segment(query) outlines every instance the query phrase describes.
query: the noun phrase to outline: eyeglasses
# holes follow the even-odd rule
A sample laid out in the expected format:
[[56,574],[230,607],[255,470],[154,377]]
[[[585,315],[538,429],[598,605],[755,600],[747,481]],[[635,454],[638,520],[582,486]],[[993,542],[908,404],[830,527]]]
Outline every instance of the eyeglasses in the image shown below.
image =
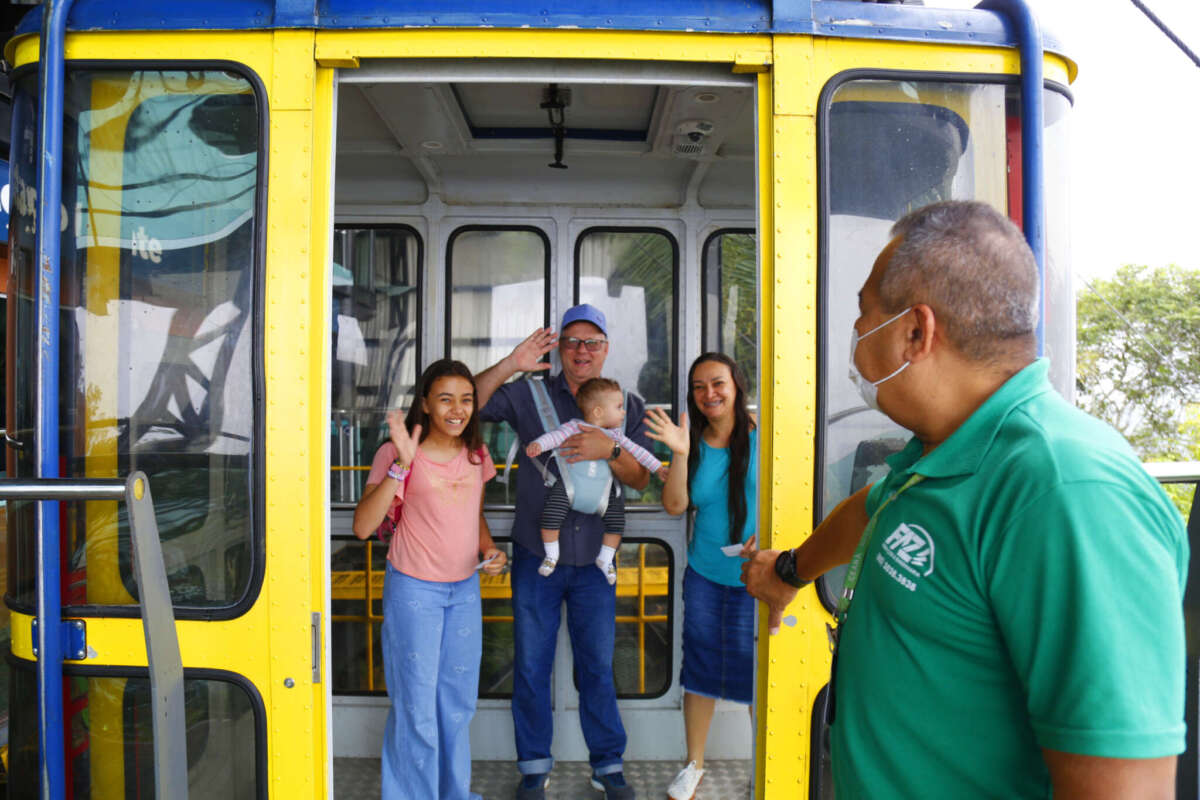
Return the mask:
[[592,352],[597,352],[607,343],[607,339],[582,339],[575,337],[565,337],[560,339],[560,345],[566,350],[575,350],[582,346],[586,347],[587,351]]

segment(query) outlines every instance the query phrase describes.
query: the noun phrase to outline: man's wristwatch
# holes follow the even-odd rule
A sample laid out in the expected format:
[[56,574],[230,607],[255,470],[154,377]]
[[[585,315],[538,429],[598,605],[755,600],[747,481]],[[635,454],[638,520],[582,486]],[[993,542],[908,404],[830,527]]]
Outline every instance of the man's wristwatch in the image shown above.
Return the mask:
[[777,576],[784,582],[793,587],[798,589],[808,585],[811,581],[802,579],[797,575],[796,568],[795,554],[794,550],[785,550],[780,553],[775,562],[774,569]]
[[608,460],[611,462],[616,460],[620,455],[622,451],[619,443],[614,442],[613,449],[610,455]]

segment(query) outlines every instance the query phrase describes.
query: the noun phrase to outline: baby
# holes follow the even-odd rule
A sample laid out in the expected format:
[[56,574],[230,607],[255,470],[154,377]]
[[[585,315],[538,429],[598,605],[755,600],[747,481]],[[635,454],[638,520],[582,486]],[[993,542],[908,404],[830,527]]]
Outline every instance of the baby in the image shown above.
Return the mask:
[[[577,391],[576,400],[584,419],[573,419],[542,435],[528,445],[525,452],[531,458],[560,446],[565,440],[585,427],[600,428],[652,473],[665,481],[667,470],[654,455],[625,436],[623,432],[625,416],[624,395],[617,381],[604,378],[593,378],[582,384]],[[541,535],[545,552],[544,560],[538,570],[543,577],[554,573],[559,556],[559,533],[570,507],[563,481],[559,479],[549,491],[541,517]],[[601,548],[595,564],[604,574],[610,586],[616,582],[616,570],[613,560],[624,530],[624,504],[621,486],[614,476],[607,508],[603,516],[604,533]]]

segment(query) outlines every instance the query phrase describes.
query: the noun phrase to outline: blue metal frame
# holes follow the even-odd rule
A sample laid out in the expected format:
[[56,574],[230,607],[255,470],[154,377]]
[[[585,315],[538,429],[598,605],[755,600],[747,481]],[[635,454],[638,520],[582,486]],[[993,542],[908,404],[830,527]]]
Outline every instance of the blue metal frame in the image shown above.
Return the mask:
[[[277,28],[333,29],[423,27],[644,30],[737,33],[789,33],[856,38],[955,42],[1012,47],[1019,44],[1003,14],[977,10],[954,10],[852,0],[660,0],[651,8],[641,0],[464,0],[280,0],[174,0],[165,12],[161,0],[77,0],[69,22],[71,30],[247,30]],[[41,9],[34,9],[17,28],[17,34],[36,32]]]
[[1036,333],[1038,356],[1044,355],[1045,337],[1045,207],[1044,184],[1044,108],[1043,41],[1038,23],[1026,0],[986,0],[981,6],[998,10],[1007,15],[1015,27],[1021,55],[1022,201],[1024,235],[1036,259],[1039,279],[1038,318]]
[[[68,14],[73,0],[46,0],[49,11],[44,15],[39,66],[41,111],[39,123],[40,157],[37,183],[38,348],[37,352],[36,475],[40,478],[57,478],[59,445],[59,273],[61,234],[61,196],[64,78],[65,68],[64,45]],[[40,501],[36,509],[37,616],[41,624],[38,633],[38,693],[40,790],[43,800],[56,800],[65,796],[65,771],[62,672],[60,537],[57,501]]]

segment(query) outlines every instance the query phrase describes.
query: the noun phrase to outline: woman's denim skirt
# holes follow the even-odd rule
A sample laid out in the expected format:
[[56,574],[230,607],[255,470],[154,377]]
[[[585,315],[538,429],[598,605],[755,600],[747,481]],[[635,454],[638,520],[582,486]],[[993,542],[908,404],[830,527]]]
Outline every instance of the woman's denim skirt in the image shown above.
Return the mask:
[[685,691],[704,696],[727,699],[746,704],[753,702],[755,602],[744,586],[727,586],[710,581],[689,566],[685,572],[683,584],[683,654],[681,682]]

